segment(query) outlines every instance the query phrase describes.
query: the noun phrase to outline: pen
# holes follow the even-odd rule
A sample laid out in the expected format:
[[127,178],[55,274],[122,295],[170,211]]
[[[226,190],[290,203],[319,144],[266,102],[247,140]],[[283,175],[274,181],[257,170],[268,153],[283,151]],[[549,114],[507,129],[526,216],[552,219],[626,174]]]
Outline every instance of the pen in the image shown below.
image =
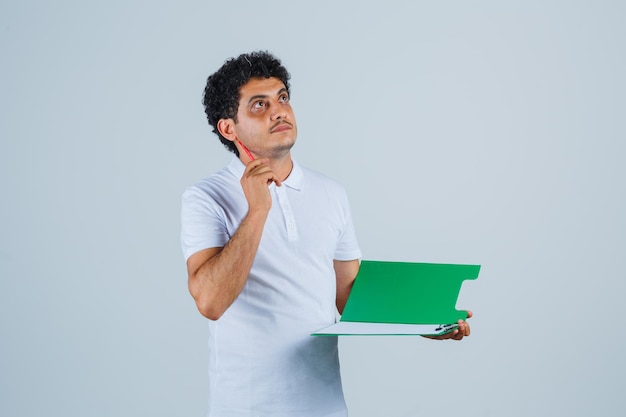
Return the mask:
[[251,161],[255,160],[255,159],[251,153],[247,148],[239,139],[236,139],[237,141]]

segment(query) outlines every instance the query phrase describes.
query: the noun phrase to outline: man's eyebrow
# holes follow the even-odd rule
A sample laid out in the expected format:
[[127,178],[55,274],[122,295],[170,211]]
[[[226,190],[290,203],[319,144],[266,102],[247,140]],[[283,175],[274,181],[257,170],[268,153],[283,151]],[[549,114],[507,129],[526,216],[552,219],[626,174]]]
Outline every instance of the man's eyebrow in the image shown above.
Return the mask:
[[[249,104],[258,99],[265,99],[269,97],[270,96],[261,94],[259,95],[255,95],[251,97],[248,101],[248,105]],[[287,93],[288,95],[288,91],[286,87],[282,87],[276,94],[278,96],[279,96],[284,93]]]
[[265,95],[254,95],[248,100],[248,104],[249,104],[254,101],[258,99],[265,99],[269,96]]

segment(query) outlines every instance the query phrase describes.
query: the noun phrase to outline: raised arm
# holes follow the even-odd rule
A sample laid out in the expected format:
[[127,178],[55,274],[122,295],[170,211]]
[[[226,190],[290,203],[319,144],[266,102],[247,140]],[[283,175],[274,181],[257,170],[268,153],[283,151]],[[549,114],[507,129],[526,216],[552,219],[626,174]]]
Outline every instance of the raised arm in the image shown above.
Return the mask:
[[271,196],[268,189],[268,183],[272,182],[280,183],[265,160],[254,160],[248,164],[241,180],[242,186],[248,202],[248,213],[230,240],[223,248],[219,247],[204,249],[190,256],[187,261],[189,289],[201,314],[212,320],[217,320],[236,299],[244,287],[260,242],[267,216],[271,207]]
[[226,246],[222,248],[211,248],[200,251],[190,256],[187,262],[189,289],[201,314],[212,320],[217,320],[234,301],[243,289],[252,265],[253,260],[257,250],[265,221],[265,217],[260,213],[251,215],[250,212]]

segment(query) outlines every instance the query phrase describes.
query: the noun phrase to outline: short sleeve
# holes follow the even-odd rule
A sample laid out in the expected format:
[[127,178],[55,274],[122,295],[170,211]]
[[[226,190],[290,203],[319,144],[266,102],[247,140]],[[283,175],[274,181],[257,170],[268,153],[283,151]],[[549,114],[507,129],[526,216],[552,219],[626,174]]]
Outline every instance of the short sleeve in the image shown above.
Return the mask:
[[185,261],[193,254],[201,250],[216,247],[221,247],[225,246],[229,239],[228,233],[225,224],[225,215],[223,209],[205,192],[196,186],[191,186],[183,192],[181,208],[181,246]]

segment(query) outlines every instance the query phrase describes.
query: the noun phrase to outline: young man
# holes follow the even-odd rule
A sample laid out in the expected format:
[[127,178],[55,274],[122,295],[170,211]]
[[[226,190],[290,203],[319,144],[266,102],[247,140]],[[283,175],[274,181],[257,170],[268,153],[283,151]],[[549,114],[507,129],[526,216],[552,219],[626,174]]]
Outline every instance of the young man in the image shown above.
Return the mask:
[[[187,264],[190,290],[200,312],[209,319],[209,417],[261,416],[284,417],[345,417],[347,413],[341,386],[336,337],[311,337],[311,333],[334,322],[337,311],[342,312],[359,267],[360,250],[356,239],[346,193],[340,185],[323,175],[300,166],[292,159],[290,151],[296,140],[297,126],[289,98],[289,75],[278,59],[265,52],[257,52],[230,59],[208,79],[203,102],[209,123],[221,141],[235,156],[228,166],[184,191],[182,208],[182,245]],[[451,337],[459,339],[470,333],[465,322]]]

